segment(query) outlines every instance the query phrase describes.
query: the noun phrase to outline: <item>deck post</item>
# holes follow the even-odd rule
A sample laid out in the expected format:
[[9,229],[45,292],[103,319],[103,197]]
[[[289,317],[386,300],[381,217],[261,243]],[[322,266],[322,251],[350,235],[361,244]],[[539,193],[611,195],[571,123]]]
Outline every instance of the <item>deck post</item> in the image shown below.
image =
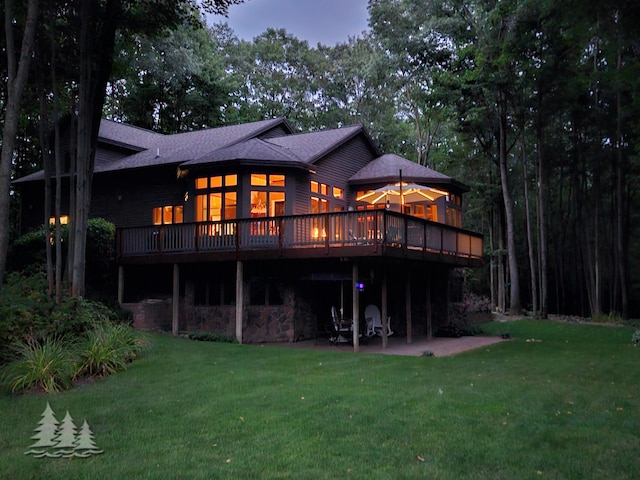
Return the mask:
[[174,263],[173,268],[173,285],[172,308],[172,333],[174,336],[178,334],[179,326],[179,265]]
[[352,313],[353,329],[353,344],[354,352],[359,352],[359,291],[357,286],[358,282],[358,265],[354,262],[352,266],[352,289],[353,293],[352,298]]
[[123,305],[124,293],[124,267],[125,266],[121,265],[118,268],[118,281],[117,300],[119,305]]
[[406,320],[407,343],[410,344],[412,343],[412,310],[411,287],[411,275],[408,269],[407,274],[405,288],[405,298]]
[[382,333],[382,348],[385,349],[388,347],[388,316],[387,293],[387,269],[384,267],[383,271],[381,293],[381,311]]
[[243,322],[244,300],[243,263],[241,260],[238,260],[236,267],[236,308],[235,312],[236,324],[236,338],[238,343],[242,344],[243,336]]

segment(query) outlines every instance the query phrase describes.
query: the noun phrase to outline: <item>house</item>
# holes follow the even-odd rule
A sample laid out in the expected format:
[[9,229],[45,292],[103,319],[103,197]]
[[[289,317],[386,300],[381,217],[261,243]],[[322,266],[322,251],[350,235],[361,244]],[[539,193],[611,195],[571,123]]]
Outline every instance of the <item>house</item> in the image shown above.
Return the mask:
[[[137,327],[160,328],[174,331],[211,331],[237,337],[240,342],[279,342],[315,338],[331,326],[331,306],[353,321],[355,349],[364,325],[363,313],[366,305],[376,304],[400,336],[431,335],[435,328],[448,323],[449,275],[456,267],[482,265],[483,244],[481,235],[462,229],[462,197],[469,187],[452,178],[392,154],[383,154],[362,125],[296,134],[286,119],[278,118],[173,135],[165,135],[102,119],[95,165],[90,216],[106,218],[117,226],[118,278],[118,301],[133,312]],[[43,216],[43,173],[39,172],[19,179],[13,184],[22,191],[21,219],[23,232],[41,223]]]

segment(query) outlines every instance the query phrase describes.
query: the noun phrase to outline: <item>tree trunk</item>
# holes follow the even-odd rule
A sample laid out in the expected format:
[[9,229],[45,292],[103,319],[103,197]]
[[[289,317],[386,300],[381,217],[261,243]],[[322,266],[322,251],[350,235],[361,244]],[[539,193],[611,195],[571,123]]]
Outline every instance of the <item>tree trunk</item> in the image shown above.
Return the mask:
[[532,310],[533,317],[537,319],[538,313],[538,296],[535,253],[535,249],[531,224],[532,224],[530,209],[530,205],[527,167],[525,155],[524,134],[522,138],[523,170],[524,176],[524,186],[526,221],[530,271]]
[[80,54],[77,146],[76,155],[76,184],[74,242],[71,291],[73,296],[83,296],[85,292],[86,237],[91,197],[91,191],[96,147],[106,86],[111,71],[117,19],[121,11],[121,0],[109,0],[101,11],[98,2],[82,2],[80,12],[81,25],[80,38]]
[[539,317],[545,319],[548,315],[548,280],[547,269],[548,262],[547,245],[546,212],[546,192],[547,184],[546,171],[543,152],[544,144],[542,120],[540,112],[541,104],[538,105],[537,140],[537,192],[538,236],[539,292],[540,296],[539,307]]
[[44,94],[45,91],[42,85],[39,85],[40,93],[40,107],[39,132],[44,174],[44,219],[43,217],[45,237],[46,269],[48,292],[49,297],[53,297],[54,287],[54,272],[51,243],[51,224],[50,220],[51,206],[51,159],[49,142],[47,137],[48,125],[48,115],[46,109],[46,100]]
[[[616,230],[617,269],[619,278],[621,298],[621,315],[624,320],[627,320],[629,316],[629,302],[628,298],[629,286],[627,264],[629,256],[627,250],[625,213],[626,202],[625,189],[623,184],[625,176],[623,149],[624,138],[622,132],[622,96],[619,88],[616,94],[617,115],[616,116],[616,167],[615,176],[616,180],[615,193],[616,215]],[[617,66],[617,70],[620,71],[622,61],[620,52],[618,52]]]
[[508,184],[506,136],[506,110],[504,94],[500,93],[499,107],[500,111],[499,116],[499,160],[501,184],[505,211],[505,216],[507,232],[507,251],[510,280],[510,313],[516,315],[521,312],[521,308],[519,284],[519,277],[515,244],[513,206],[509,191]]
[[16,55],[12,9],[13,5],[13,0],[5,0],[5,29],[7,61],[7,88],[5,114],[2,138],[2,147],[0,155],[0,287],[2,286],[6,268],[6,263],[9,240],[10,196],[10,187],[13,158],[16,140],[21,100],[35,43],[35,35],[38,12],[38,0],[29,0],[19,62],[17,66],[15,61]]

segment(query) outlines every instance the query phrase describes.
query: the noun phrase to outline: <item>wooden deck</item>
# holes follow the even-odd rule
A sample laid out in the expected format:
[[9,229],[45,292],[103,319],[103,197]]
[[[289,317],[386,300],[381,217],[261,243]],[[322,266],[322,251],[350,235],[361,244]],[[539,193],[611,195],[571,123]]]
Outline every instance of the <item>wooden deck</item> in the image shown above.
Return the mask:
[[464,266],[482,266],[483,240],[481,234],[385,210],[375,210],[246,219],[238,219],[231,221],[190,223],[123,228],[117,230],[118,259],[120,264],[153,263],[173,263],[254,259],[385,256],[447,263]]

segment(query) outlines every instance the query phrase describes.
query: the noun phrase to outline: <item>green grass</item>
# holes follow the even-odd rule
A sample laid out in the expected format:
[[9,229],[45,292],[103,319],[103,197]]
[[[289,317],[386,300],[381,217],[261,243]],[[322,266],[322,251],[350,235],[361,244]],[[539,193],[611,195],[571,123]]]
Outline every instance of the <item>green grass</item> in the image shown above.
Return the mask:
[[[228,479],[283,478],[302,479],[375,478],[484,479],[632,479],[640,477],[640,348],[631,345],[633,329],[528,321],[485,325],[491,333],[510,332],[513,340],[450,358],[406,357],[315,351],[192,341],[154,335],[149,353],[129,366],[128,370],[73,390],[53,395],[0,395],[0,478],[75,479],[79,478]],[[86,459],[38,459],[24,454],[48,401],[60,420],[68,409],[78,426],[86,418],[103,453]]]

